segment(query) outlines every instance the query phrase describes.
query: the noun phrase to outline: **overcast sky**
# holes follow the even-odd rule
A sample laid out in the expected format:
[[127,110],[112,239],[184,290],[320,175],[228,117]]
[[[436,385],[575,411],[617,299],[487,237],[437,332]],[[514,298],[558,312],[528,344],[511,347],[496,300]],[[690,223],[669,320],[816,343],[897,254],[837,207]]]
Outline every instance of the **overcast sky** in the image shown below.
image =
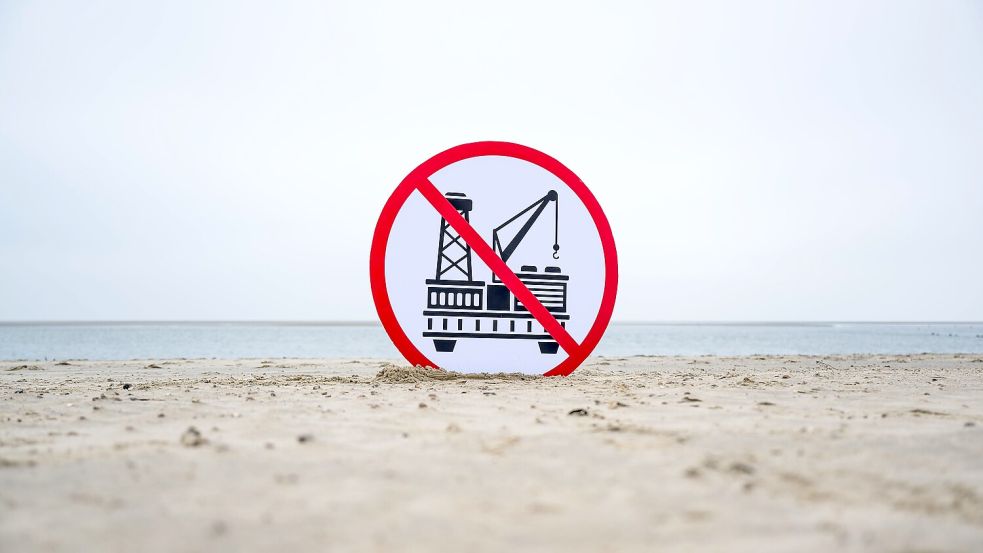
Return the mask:
[[414,166],[451,145],[478,140],[508,140],[532,146],[560,159],[590,185],[610,218],[620,254],[621,283],[615,320],[983,320],[983,2],[494,2],[263,2],[50,2],[0,2],[0,320],[211,319],[374,320],[368,281],[368,251],[375,220],[392,189]]

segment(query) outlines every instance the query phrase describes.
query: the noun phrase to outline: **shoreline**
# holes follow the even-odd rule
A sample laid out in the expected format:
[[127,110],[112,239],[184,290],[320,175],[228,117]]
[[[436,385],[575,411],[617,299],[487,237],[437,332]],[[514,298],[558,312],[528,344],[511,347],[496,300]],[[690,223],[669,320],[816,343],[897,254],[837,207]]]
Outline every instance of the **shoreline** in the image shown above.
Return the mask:
[[[199,356],[177,357],[135,357],[123,359],[111,358],[56,357],[48,358],[0,358],[0,371],[9,370],[11,364],[32,364],[37,366],[67,364],[61,366],[93,366],[150,363],[157,364],[164,362],[170,364],[181,363],[222,364],[235,363],[239,365],[250,362],[260,364],[264,363],[291,364],[302,363],[308,365],[314,363],[320,366],[353,362],[361,364],[392,365],[408,365],[405,360],[396,356],[362,356],[341,356],[328,358],[321,356],[263,356],[213,357]],[[792,359],[815,360],[831,359],[845,361],[874,358],[893,358],[916,359],[938,357],[958,359],[983,359],[983,352],[971,351],[951,351],[939,352],[925,351],[911,353],[871,352],[829,353],[765,353],[733,354],[627,354],[623,355],[607,354],[601,355],[591,354],[580,367],[595,365],[600,362],[624,362],[653,359],[682,360],[704,359],[709,360],[733,360],[737,359],[756,360]],[[258,365],[254,367],[243,367],[248,370],[263,368]],[[633,369],[632,365],[623,368]]]

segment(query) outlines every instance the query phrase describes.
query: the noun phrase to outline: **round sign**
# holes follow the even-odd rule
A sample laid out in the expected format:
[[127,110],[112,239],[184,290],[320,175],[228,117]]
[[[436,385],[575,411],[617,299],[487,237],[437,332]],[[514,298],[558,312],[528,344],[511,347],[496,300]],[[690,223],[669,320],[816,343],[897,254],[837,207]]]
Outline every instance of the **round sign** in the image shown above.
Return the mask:
[[611,228],[596,198],[576,175],[554,158],[526,146],[503,142],[480,142],[457,146],[432,157],[411,172],[394,191],[385,206],[376,227],[370,254],[370,277],[374,301],[383,326],[401,354],[412,364],[466,372],[520,372],[550,376],[571,374],[595,348],[610,321],[617,290],[617,256]]

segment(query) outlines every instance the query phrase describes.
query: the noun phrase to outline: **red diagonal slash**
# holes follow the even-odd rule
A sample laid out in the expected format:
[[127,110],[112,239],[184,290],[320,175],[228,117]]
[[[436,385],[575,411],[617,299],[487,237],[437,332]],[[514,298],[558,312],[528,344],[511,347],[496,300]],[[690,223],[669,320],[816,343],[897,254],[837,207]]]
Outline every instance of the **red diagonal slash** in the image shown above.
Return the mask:
[[464,240],[478,256],[492,271],[568,354],[575,355],[580,346],[577,342],[505,263],[481,237],[479,233],[460,214],[434,185],[427,179],[421,179],[416,183],[416,187],[446,221]]

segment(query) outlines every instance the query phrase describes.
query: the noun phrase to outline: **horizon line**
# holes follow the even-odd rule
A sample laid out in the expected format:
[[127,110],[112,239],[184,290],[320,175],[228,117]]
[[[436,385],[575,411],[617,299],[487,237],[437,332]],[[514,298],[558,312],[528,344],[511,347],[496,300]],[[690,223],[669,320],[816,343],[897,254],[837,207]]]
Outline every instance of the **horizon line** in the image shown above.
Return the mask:
[[[309,326],[381,326],[381,322],[374,320],[332,320],[244,319],[240,320],[230,319],[95,319],[88,320],[78,319],[38,319],[36,320],[0,320],[0,326],[84,325],[154,325],[207,324]],[[612,320],[610,325],[637,326],[688,326],[767,326],[771,325],[778,326],[852,324],[890,324],[907,325],[930,324],[983,324],[982,320],[804,320]]]

